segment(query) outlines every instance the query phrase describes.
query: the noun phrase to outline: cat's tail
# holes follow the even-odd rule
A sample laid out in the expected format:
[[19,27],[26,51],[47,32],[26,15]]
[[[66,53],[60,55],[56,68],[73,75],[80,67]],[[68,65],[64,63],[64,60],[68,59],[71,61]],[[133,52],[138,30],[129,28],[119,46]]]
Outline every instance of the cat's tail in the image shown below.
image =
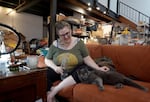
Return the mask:
[[140,85],[129,78],[125,78],[124,80],[124,84],[135,87],[136,88],[140,89],[146,92],[149,90],[149,89],[141,85]]

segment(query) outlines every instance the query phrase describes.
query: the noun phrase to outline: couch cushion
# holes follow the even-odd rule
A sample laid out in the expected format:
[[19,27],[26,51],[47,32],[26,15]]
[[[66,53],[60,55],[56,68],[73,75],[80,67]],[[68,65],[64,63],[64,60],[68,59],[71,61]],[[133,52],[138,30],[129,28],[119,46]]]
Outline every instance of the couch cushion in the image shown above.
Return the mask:
[[73,96],[73,90],[76,85],[73,85],[62,89],[58,94],[60,96],[68,100],[68,102],[74,102],[73,99],[74,94]]
[[90,56],[94,59],[98,58],[102,56],[102,49],[101,45],[95,44],[88,44],[85,46],[87,46]]
[[[77,84],[75,88],[74,86],[73,94],[74,102],[150,102],[150,90],[149,92],[145,92],[135,88],[128,86],[124,86],[124,87],[120,89],[117,89],[113,86],[107,85],[103,86],[105,87],[104,91],[99,91],[98,87],[96,85],[84,84],[78,84],[78,86]],[[150,87],[150,83],[138,82],[138,83],[148,87],[149,89]]]
[[116,65],[118,71],[128,76],[133,76],[140,80],[146,81],[150,82],[150,62],[149,64],[150,58],[150,53],[149,55],[150,50],[150,46],[116,46],[108,45],[104,45],[102,49],[102,54],[103,56],[107,56],[111,58],[112,58],[112,61],[113,59],[115,65]]

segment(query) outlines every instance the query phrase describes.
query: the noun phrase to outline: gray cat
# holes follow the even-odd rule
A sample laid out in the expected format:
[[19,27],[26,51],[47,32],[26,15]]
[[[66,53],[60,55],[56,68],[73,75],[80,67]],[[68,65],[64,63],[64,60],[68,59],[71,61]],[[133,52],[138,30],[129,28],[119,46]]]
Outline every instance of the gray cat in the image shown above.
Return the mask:
[[148,91],[148,88],[145,87],[138,84],[131,79],[116,71],[115,68],[115,67],[111,59],[106,57],[103,57],[99,59],[95,62],[100,66],[106,66],[110,68],[110,71],[104,72],[98,70],[94,70],[86,65],[84,64],[80,66],[78,67],[80,67],[77,71],[78,76],[80,81],[83,83],[87,83],[94,84],[98,85],[98,86],[100,90],[104,90],[104,88],[103,84],[115,85],[116,88],[121,88],[124,86],[122,85],[127,85],[135,87],[142,90],[146,92]]

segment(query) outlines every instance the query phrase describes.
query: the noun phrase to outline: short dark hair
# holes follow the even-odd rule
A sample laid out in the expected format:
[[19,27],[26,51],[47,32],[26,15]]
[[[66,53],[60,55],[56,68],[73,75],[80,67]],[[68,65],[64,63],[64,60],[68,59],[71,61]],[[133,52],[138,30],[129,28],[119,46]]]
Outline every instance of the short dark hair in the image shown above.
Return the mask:
[[57,21],[55,25],[56,34],[58,35],[60,33],[58,33],[60,29],[64,29],[62,28],[67,27],[70,29],[71,29],[71,26],[68,22],[64,21]]

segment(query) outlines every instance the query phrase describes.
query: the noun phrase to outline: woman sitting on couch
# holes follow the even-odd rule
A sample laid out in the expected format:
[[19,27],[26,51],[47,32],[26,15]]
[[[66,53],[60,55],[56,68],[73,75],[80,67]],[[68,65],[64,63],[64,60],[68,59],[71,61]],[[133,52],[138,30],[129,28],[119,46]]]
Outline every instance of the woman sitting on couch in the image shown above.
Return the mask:
[[[77,67],[75,70],[74,68],[78,65],[85,63],[86,64],[89,66],[98,70],[107,71],[110,69],[106,67],[99,67],[89,55],[86,47],[82,40],[72,36],[72,33],[70,24],[64,21],[58,21],[55,26],[56,28],[56,33],[59,38],[53,42],[49,49],[49,50],[45,58],[45,62],[48,67],[48,79],[47,77],[48,83],[48,90],[47,101],[49,102],[53,102],[55,101],[54,96],[63,88],[74,84],[79,83],[79,80],[76,73]],[[65,59],[67,55],[67,60],[65,63],[65,69],[69,70],[72,73],[68,73],[70,74],[56,86],[54,87],[52,87],[53,82],[54,82],[61,79],[60,78],[61,74],[63,74],[62,61],[64,57]]]

